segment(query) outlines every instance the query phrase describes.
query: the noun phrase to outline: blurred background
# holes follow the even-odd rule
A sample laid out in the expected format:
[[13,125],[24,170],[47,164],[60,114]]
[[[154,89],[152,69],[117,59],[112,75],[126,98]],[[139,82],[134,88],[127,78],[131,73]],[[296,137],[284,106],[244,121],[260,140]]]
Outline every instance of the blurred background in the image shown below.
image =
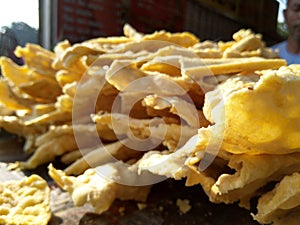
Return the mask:
[[[267,45],[272,45],[284,39],[287,33],[282,13],[287,0],[171,0],[54,0],[10,0],[1,5],[0,22],[1,31],[0,42],[0,55],[14,56],[10,54],[17,44],[23,46],[28,42],[37,43],[50,50],[59,41],[66,39],[73,43],[100,36],[118,36],[123,35],[123,24],[128,23],[140,32],[148,33],[162,29],[172,32],[190,31],[199,37],[201,41],[208,40],[216,41],[221,40],[227,41],[232,39],[232,34],[242,28],[251,28],[254,32],[261,33]],[[16,62],[21,63],[19,59],[13,58]]]

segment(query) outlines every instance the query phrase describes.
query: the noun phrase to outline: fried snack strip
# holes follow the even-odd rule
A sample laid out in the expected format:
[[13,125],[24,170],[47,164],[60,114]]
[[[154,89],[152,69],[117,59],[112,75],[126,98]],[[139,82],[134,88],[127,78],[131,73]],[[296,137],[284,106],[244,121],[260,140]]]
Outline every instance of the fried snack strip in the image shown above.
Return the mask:
[[98,124],[106,124],[120,137],[125,135],[132,140],[133,146],[137,138],[141,142],[139,143],[143,143],[143,140],[148,139],[150,145],[157,146],[157,140],[162,142],[163,145],[168,147],[169,150],[174,150],[181,146],[192,136],[197,133],[197,129],[192,127],[183,125],[175,124],[169,124],[165,123],[162,119],[158,118],[146,119],[137,119],[131,118],[123,114],[113,113],[115,114],[94,115],[93,120]]
[[144,105],[148,107],[152,107],[157,110],[161,110],[166,109],[171,113],[178,116],[182,119],[187,122],[188,125],[192,127],[199,128],[200,126],[197,114],[197,111],[193,103],[191,103],[181,98],[176,97],[160,97],[156,95],[147,95],[143,100]]
[[30,69],[45,77],[48,77],[54,79],[55,73],[56,71],[52,66],[53,61],[55,57],[56,57],[54,52],[47,50],[36,44],[28,43],[24,46],[26,47],[17,46],[14,52],[15,53],[17,57],[23,58],[25,62],[25,65]]
[[31,106],[35,104],[34,100],[22,98],[16,95],[12,90],[8,84],[8,81],[4,79],[1,79],[0,82],[0,94],[1,96],[0,103],[9,109],[14,110],[25,110],[29,111],[31,110]]
[[[294,208],[295,209],[299,208],[300,203],[299,202],[300,194],[299,189],[300,191],[300,173],[296,172],[290,175],[285,177],[277,184],[273,190],[262,195],[259,199],[257,209],[257,214],[254,215],[254,219],[263,224],[285,224],[279,221],[286,219],[283,217],[289,217],[289,213],[292,213]],[[288,220],[289,224],[298,224],[300,218],[299,214],[295,214]]]
[[[71,176],[67,176],[64,172],[60,170],[56,170],[51,164],[49,167],[49,174],[56,183],[62,188],[70,193],[75,204],[75,205],[80,206],[84,205],[86,203],[90,203],[93,207],[96,213],[101,213],[109,209],[109,208],[115,199],[128,200],[145,201],[147,197],[150,190],[151,186],[130,186],[124,185],[114,182],[114,178],[120,176],[117,164],[108,164],[103,167],[103,171],[109,174],[103,174],[99,173],[94,169],[90,169],[86,170],[83,174],[77,177]],[[130,174],[128,178],[131,179],[133,174]],[[100,170],[98,167],[98,171]]]
[[191,77],[196,80],[203,76],[212,75],[226,74],[244,72],[249,72],[259,70],[273,69],[277,69],[281,67],[281,66],[285,66],[287,65],[285,60],[281,59],[267,59],[261,58],[252,57],[248,58],[238,59],[237,60],[230,62],[226,63],[226,61],[223,63],[210,65],[206,65],[198,67],[192,67],[185,69],[185,76],[187,76]]
[[36,138],[35,145],[36,149],[31,157],[25,162],[19,162],[21,168],[26,169],[34,169],[40,165],[48,163],[53,162],[56,157],[72,151],[78,149],[78,145],[74,133],[74,128],[81,133],[79,134],[83,141],[81,141],[81,147],[90,147],[96,145],[98,138],[95,126],[86,124],[88,125],[77,125],[73,126],[69,125],[55,126],[51,126],[49,130],[43,134]]
[[250,199],[261,194],[261,190],[260,189],[272,182],[276,182],[282,180],[287,175],[300,171],[300,153],[294,153],[292,154],[287,154],[280,157],[276,155],[262,155],[264,154],[257,155],[235,154],[231,156],[227,165],[236,172],[233,174],[227,174],[225,173],[219,176],[215,183],[211,188],[210,197],[210,201],[215,202],[233,203],[239,201],[239,205],[246,208],[250,209]]
[[[98,166],[104,165],[110,162],[121,161],[127,162],[126,161],[140,158],[143,153],[142,151],[139,151],[129,148],[126,146],[129,141],[127,138],[122,140],[100,146],[94,147],[93,150],[88,152],[84,157],[80,158],[76,161],[68,166],[64,171],[68,175],[79,175],[89,168],[94,168]],[[86,149],[81,149],[82,155]]]

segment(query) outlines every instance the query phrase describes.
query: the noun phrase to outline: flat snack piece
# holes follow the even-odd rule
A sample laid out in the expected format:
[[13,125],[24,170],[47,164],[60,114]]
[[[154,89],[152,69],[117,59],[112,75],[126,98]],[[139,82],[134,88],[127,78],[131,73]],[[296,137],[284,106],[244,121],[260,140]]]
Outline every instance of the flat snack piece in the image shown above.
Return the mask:
[[[67,176],[64,172],[60,170],[56,170],[52,165],[49,165],[49,174],[56,183],[62,188],[70,193],[73,201],[76,206],[81,206],[86,203],[90,203],[93,207],[96,213],[101,213],[109,209],[109,208],[115,199],[128,200],[145,201],[148,195],[151,186],[129,186],[120,184],[113,181],[114,177],[116,179],[120,176],[119,169],[116,165],[112,164],[108,164],[103,167],[103,174],[99,174],[97,171],[100,169],[88,169],[81,175],[77,177],[73,176]],[[128,179],[132,179],[129,176]]]
[[1,79],[0,82],[0,97],[1,95],[0,103],[8,109],[15,110],[25,110],[30,111],[32,106],[35,102],[30,99],[21,98],[15,94],[9,86],[7,80],[3,79]]
[[257,214],[253,216],[255,220],[263,224],[270,224],[274,222],[274,224],[284,224],[279,221],[284,219],[285,217],[289,217],[289,223],[285,223],[285,224],[294,225],[299,224],[300,217],[299,213],[291,216],[289,213],[293,212],[296,208],[299,212],[300,201],[299,203],[300,195],[300,173],[294,173],[291,175],[287,176],[282,179],[280,183],[278,183],[272,191],[268,192],[261,197],[258,202],[257,210],[258,210]]
[[[190,77],[196,80],[204,76],[209,75],[215,75],[235,73],[244,72],[250,72],[258,70],[274,69],[278,69],[282,66],[286,66],[287,65],[285,60],[281,59],[266,59],[258,57],[251,57],[247,58],[237,59],[233,61],[229,61],[229,62],[225,60],[219,64],[206,65],[202,65],[195,67],[187,68],[185,71],[185,75]],[[202,61],[205,63],[205,60]]]
[[150,34],[143,34],[138,32],[132,27],[128,24],[125,24],[124,29],[124,34],[129,37],[133,39],[137,42],[142,40],[145,41],[154,41],[169,42],[169,44],[175,44],[184,47],[190,47],[199,42],[199,39],[193,34],[189,32],[173,33],[168,32],[164,30],[156,31],[154,33]]
[[143,104],[149,107],[152,107],[157,110],[169,109],[170,113],[177,115],[187,122],[188,125],[192,127],[199,128],[199,122],[196,109],[194,104],[187,101],[182,98],[176,97],[178,96],[166,97],[162,98],[162,97],[155,95],[147,95],[143,100]]
[[55,102],[57,96],[61,95],[61,89],[58,84],[56,80],[52,77],[42,75],[30,68],[26,65],[21,66],[17,65],[10,59],[1,56],[0,61],[0,65],[3,71],[3,76],[7,78],[9,85],[16,88],[23,94],[29,95],[30,98],[40,102]]
[[300,170],[300,153],[293,153],[279,156],[272,154],[269,155],[265,154],[256,155],[240,154],[235,154],[231,156],[227,166],[236,171],[234,174],[228,174],[224,173],[218,177],[216,183],[212,186],[211,191],[210,200],[214,202],[218,202],[231,203],[239,201],[239,205],[250,209],[250,199],[260,194],[260,189],[269,183],[279,181],[284,178],[287,174],[291,174]]
[[94,126],[90,125],[73,125],[75,126],[67,125],[63,125],[61,126],[51,126],[49,130],[37,138],[35,144],[36,149],[34,153],[30,157],[27,161],[18,163],[24,169],[33,169],[43,164],[54,161],[55,157],[60,156],[67,152],[79,149],[77,144],[76,139],[74,135],[73,128],[80,132],[81,138],[85,141],[81,141],[81,147],[89,147],[94,144],[94,139],[98,138],[97,133]]
[[37,175],[31,175],[30,177],[26,177],[21,180],[15,181],[9,181],[0,183],[0,224],[19,225],[47,225],[51,217],[50,204],[50,190],[48,186],[46,181]]
[[54,53],[44,48],[37,44],[30,43],[26,43],[25,47],[17,46],[14,52],[17,57],[22,58],[24,59],[25,63],[28,67],[36,72],[40,73],[41,75],[49,77],[54,78],[55,74],[55,69],[52,68],[52,64],[55,57]]
[[[292,67],[283,67],[278,70],[268,70],[263,72],[263,74],[257,82],[249,80],[249,77],[239,76],[229,79],[220,85],[223,95],[225,115],[216,114],[215,118],[212,118],[212,113],[215,107],[213,105],[216,101],[214,92],[218,93],[221,90],[216,90],[206,94],[206,101],[203,110],[206,117],[213,123],[223,120],[226,126],[224,130],[224,139],[222,145],[222,149],[237,154],[243,153],[250,154],[286,154],[295,152],[299,152],[300,142],[299,124],[300,112],[300,108],[298,101],[300,94],[300,76],[292,71]],[[221,119],[220,115],[225,117]]]

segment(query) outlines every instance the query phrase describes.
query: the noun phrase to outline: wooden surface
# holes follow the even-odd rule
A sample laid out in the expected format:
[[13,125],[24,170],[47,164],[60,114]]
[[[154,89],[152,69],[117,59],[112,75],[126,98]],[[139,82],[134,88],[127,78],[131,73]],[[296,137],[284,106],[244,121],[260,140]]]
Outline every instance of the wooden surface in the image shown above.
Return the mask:
[[[138,208],[138,203],[134,201],[115,201],[111,208],[106,212],[101,215],[95,214],[90,206],[76,207],[68,194],[60,189],[48,176],[46,166],[42,166],[33,171],[8,171],[6,167],[7,163],[27,158],[22,151],[23,142],[14,137],[6,134],[1,134],[0,141],[0,181],[12,179],[21,179],[23,176],[35,173],[40,175],[46,179],[51,189],[51,208],[53,215],[49,225],[145,225],[239,225],[259,225],[252,218],[249,211],[240,208],[236,205],[214,204],[209,202],[200,185],[192,187],[185,187],[184,181],[167,180],[153,186],[147,201],[142,209]],[[189,200],[191,208],[186,214],[182,213],[176,204],[177,199]]]

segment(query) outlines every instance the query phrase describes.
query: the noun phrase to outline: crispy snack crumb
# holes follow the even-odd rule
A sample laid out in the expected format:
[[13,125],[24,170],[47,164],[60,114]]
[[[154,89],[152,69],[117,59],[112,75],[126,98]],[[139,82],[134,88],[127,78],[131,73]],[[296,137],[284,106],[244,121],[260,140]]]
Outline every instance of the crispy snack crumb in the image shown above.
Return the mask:
[[191,210],[191,208],[190,201],[187,199],[177,199],[176,204],[179,208],[180,212],[184,214]]

